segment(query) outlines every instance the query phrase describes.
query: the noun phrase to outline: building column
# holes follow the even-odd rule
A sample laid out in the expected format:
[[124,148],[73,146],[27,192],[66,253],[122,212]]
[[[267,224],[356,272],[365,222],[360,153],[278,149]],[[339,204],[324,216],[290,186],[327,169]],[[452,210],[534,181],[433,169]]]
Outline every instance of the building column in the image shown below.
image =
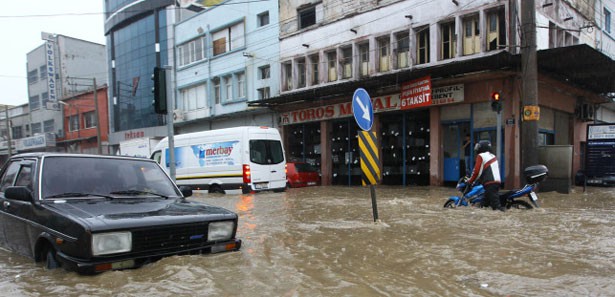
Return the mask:
[[440,111],[440,107],[432,107],[429,109],[430,117],[430,149],[429,147],[430,155],[430,185],[435,186],[439,186],[443,184],[443,146],[440,140],[441,138]]
[[332,184],[332,168],[331,145],[331,140],[329,136],[330,132],[332,128],[332,121],[320,121],[320,132],[321,148],[320,146],[321,154],[321,185],[328,186]]

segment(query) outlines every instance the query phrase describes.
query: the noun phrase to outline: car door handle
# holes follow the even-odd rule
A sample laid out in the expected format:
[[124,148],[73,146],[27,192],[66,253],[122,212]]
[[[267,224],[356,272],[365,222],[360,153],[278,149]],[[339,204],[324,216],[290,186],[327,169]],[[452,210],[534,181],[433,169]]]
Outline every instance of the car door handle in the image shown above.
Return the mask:
[[278,172],[274,170],[272,171],[271,172],[271,173],[275,173]]

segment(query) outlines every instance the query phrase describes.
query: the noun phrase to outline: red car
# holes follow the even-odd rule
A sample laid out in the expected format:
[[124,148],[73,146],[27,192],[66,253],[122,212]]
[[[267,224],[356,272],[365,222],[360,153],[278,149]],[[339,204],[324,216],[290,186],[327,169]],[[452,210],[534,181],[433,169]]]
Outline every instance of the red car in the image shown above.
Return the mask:
[[317,168],[307,163],[301,162],[287,162],[287,183],[288,187],[302,187],[320,185],[321,180],[320,175]]

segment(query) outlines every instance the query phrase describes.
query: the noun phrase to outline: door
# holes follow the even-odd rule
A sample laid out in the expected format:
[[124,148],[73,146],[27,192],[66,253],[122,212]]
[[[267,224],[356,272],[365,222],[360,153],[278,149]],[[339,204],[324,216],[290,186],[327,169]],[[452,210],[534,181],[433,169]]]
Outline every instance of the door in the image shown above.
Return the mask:
[[2,221],[3,231],[5,238],[5,246],[14,251],[20,254],[30,256],[31,247],[27,229],[32,215],[32,210],[33,204],[29,201],[23,201],[8,199],[4,198],[4,191],[11,186],[24,186],[28,188],[32,191],[33,187],[32,181],[33,181],[34,162],[30,160],[15,161],[10,164],[6,173],[2,176],[0,189],[2,200]]
[[250,163],[251,179],[255,190],[258,190],[272,188],[282,188],[286,186],[285,169],[284,155],[281,142],[279,139],[267,139],[267,134],[259,134],[258,137],[262,136],[262,139],[252,139],[249,141],[250,153]]
[[445,126],[444,131],[443,139],[444,161],[444,182],[454,182],[458,181],[460,177],[461,163],[461,152],[460,148],[461,138],[460,126],[457,124],[453,124]]
[[[467,135],[469,137],[469,123],[465,122],[456,122],[444,126],[443,144],[444,150],[444,182],[457,182],[462,176],[471,174],[467,168],[471,170],[472,162],[471,149],[469,149],[470,153],[466,159],[467,151],[464,146]],[[467,145],[471,148],[471,143]]]

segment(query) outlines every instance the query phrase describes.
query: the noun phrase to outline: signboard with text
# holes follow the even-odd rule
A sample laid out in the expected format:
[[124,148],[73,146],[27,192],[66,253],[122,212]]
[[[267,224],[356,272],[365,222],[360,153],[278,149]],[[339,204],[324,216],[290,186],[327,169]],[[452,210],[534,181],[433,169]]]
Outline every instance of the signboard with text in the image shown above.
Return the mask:
[[402,84],[401,89],[400,102],[401,100],[401,110],[411,109],[415,108],[428,106],[432,105],[432,92],[430,75],[422,78]]

